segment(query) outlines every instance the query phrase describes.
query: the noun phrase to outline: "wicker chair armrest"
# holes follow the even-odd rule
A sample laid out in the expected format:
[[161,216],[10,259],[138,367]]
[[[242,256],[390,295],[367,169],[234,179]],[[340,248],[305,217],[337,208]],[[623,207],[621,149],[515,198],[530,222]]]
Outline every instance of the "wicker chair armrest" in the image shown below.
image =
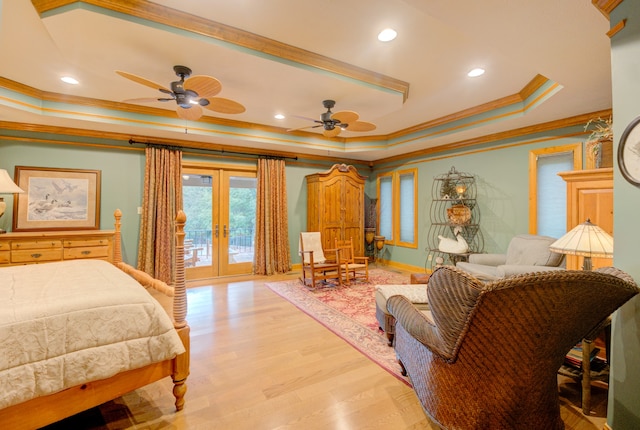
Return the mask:
[[[618,277],[623,281],[629,283],[630,288],[638,288],[637,284],[633,278],[627,273],[615,267],[608,266],[610,267],[602,267],[593,271],[603,273]],[[584,339],[588,341],[593,341],[599,336],[603,329],[611,324],[611,316],[608,316],[592,329],[589,333],[584,336]]]
[[451,351],[447,348],[438,332],[438,328],[417,308],[413,304],[407,297],[400,295],[388,297],[387,304],[387,309],[392,316],[396,319],[396,324],[400,324],[411,336],[433,352],[443,357],[444,359],[449,360],[454,357]]
[[[406,304],[401,305],[402,309],[397,307],[400,299],[388,300],[387,305],[388,310],[405,329],[420,342],[433,352],[450,362],[455,362],[458,351],[468,329],[471,319],[482,294],[485,289],[485,284],[467,273],[452,266],[444,266],[435,270],[430,276],[427,291],[428,299],[433,323],[429,322],[421,313],[419,318],[414,312],[405,309]],[[411,324],[411,328],[406,326]]]
[[353,260],[356,262],[360,261],[362,263],[366,263],[370,260],[369,259],[368,257],[361,256],[363,257],[353,257]]

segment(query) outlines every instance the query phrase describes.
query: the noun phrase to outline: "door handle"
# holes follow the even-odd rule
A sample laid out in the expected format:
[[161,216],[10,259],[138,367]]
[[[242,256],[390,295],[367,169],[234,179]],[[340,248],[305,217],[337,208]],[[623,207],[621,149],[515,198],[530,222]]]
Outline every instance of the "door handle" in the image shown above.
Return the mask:
[[215,228],[215,238],[218,238],[219,232],[219,227],[216,223]]
[[223,237],[226,238],[227,236],[227,227],[225,224],[223,227]]

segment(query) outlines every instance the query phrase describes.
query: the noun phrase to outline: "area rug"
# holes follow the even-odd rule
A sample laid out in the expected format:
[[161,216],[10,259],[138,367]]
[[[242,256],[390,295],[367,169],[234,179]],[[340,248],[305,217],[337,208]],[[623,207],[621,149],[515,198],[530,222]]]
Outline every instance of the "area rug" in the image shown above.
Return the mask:
[[409,275],[377,268],[369,271],[369,283],[355,283],[338,287],[329,285],[312,288],[306,286],[299,280],[265,283],[266,286],[316,320],[387,371],[409,385],[408,379],[401,375],[401,368],[397,361],[394,350],[387,345],[387,338],[379,326],[375,316],[375,284],[409,284]]

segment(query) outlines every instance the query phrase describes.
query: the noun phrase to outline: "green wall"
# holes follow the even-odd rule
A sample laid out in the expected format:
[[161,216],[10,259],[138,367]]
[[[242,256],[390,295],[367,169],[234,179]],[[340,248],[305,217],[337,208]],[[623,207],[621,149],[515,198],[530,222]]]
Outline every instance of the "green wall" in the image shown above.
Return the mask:
[[[640,298],[637,296],[615,313],[612,324],[612,362],[609,387],[608,423],[613,430],[640,429],[640,329]],[[614,138],[614,151],[617,151],[619,139],[627,125],[640,114],[640,0],[625,0],[612,12],[610,21],[612,26],[626,18],[625,27],[611,38],[612,81]],[[640,231],[638,224],[640,209],[640,189],[629,184],[615,168],[614,173],[614,222],[615,240],[614,265],[631,274],[636,280],[640,280],[640,262],[638,258],[638,246],[640,242]]]
[[[0,136],[0,168],[6,169],[13,178],[15,165],[22,166],[101,170],[100,229],[114,229],[114,211],[119,208],[123,213],[122,223],[123,259],[131,264],[135,264],[137,260],[137,245],[140,220],[136,210],[142,203],[142,182],[144,174],[144,151],[121,149],[113,149],[97,146],[87,147],[58,144],[47,144],[9,140]],[[12,217],[13,195],[5,196],[7,211],[0,221],[0,226],[11,231]],[[33,133],[23,135],[37,137]]]
[[574,134],[582,132],[582,127],[574,127],[543,134],[530,135],[523,138],[500,142],[494,142],[494,147],[476,148],[472,150],[438,154],[430,158],[415,160],[387,168],[383,166],[376,169],[370,180],[374,181],[378,173],[411,168],[418,168],[418,223],[419,243],[417,249],[387,246],[384,251],[384,258],[423,268],[427,263],[427,239],[430,223],[430,212],[432,187],[434,177],[448,172],[453,166],[459,171],[475,175],[477,187],[477,202],[479,206],[481,231],[485,243],[484,251],[500,253],[505,251],[511,238],[517,234],[528,233],[529,225],[528,212],[529,208],[528,174],[529,152],[534,149],[571,144],[582,143]]
[[[427,261],[427,238],[433,177],[448,172],[453,165],[457,170],[474,174],[477,178],[478,201],[481,218],[481,228],[487,252],[503,252],[513,235],[528,232],[528,154],[531,149],[580,142],[574,137],[564,137],[581,131],[581,127],[540,135],[534,135],[502,142],[494,142],[491,148],[478,147],[473,150],[443,153],[390,166],[382,165],[373,170],[363,165],[358,166],[360,174],[367,177],[366,192],[369,197],[376,197],[376,174],[396,169],[418,168],[418,248],[386,246],[382,258],[418,268],[424,267]],[[142,148],[134,148],[121,141],[86,139],[70,136],[41,135],[31,132],[5,132],[5,138],[0,130],[0,168],[5,168],[12,174],[16,165],[44,167],[95,169],[102,171],[101,219],[100,228],[113,229],[113,212],[117,207],[123,211],[123,258],[131,264],[136,264],[139,223],[137,208],[141,205],[144,170],[144,152]],[[297,253],[299,232],[306,230],[306,185],[305,176],[320,171],[328,170],[334,161],[323,162],[287,161],[287,182],[289,234],[292,265],[301,262]],[[214,163],[247,164],[253,161],[237,161],[209,155],[185,154],[183,160]],[[43,139],[70,142],[80,142],[91,146],[39,143]],[[7,229],[11,227],[11,210],[0,221],[0,225]],[[12,207],[12,196],[7,197],[8,208]]]

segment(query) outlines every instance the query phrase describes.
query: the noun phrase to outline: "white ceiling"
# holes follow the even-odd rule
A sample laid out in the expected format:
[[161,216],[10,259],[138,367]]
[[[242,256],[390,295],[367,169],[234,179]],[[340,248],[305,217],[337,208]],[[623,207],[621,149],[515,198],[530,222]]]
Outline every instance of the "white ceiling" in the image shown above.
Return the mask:
[[[125,2],[136,6],[136,12],[119,12],[117,0],[61,1],[53,3],[70,5],[40,15],[37,10],[48,1],[6,0],[0,3],[0,121],[20,122],[113,132],[156,138],[325,155],[364,160],[374,160],[611,108],[610,54],[607,19],[587,0],[323,0],[319,1],[283,0],[169,0]],[[181,121],[175,113],[175,103],[122,104],[122,99],[159,97],[163,94],[115,74],[120,69],[166,86],[177,79],[172,68],[177,64],[189,66],[196,75],[212,75],[223,83],[220,96],[238,101],[246,107],[246,113],[228,116],[207,110],[201,121]],[[358,112],[361,120],[376,123],[376,131],[356,133],[345,130],[338,138],[324,138],[317,129],[293,133],[286,130],[314,124],[298,116],[319,119],[324,98],[337,101],[333,111],[350,110]],[[347,68],[353,66],[408,85],[408,96],[367,82],[310,66],[303,50],[323,56],[327,64]],[[510,96],[518,96],[538,74],[547,79],[540,93],[513,105],[504,104]],[[293,47],[301,61],[284,60],[276,55],[254,50],[263,41],[269,49],[275,46]],[[400,33],[395,41],[385,44],[375,39],[383,27],[392,27]],[[215,37],[232,38],[239,35],[253,42],[252,50]],[[62,75],[73,75],[81,84],[72,87],[59,81]],[[474,67],[486,68],[486,74],[476,79],[465,76]],[[467,111],[482,113],[459,124],[455,119]],[[224,34],[218,22],[262,37],[235,31]],[[177,10],[195,16],[184,20]],[[275,120],[275,113],[289,115],[283,120]],[[82,97],[64,100],[63,95]],[[201,34],[186,31],[201,29]]]

